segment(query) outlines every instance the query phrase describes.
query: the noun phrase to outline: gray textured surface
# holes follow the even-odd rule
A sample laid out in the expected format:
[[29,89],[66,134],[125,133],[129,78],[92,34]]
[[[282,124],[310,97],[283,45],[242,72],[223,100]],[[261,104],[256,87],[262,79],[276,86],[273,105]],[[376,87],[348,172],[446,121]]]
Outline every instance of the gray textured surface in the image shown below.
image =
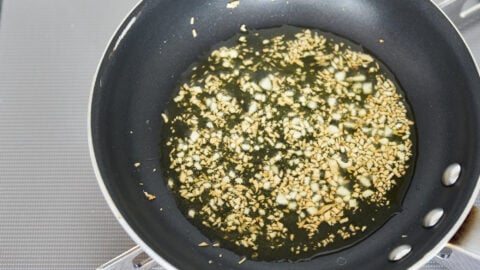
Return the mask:
[[6,0],[3,4],[0,28],[0,269],[91,269],[122,252],[133,244],[111,214],[99,190],[91,167],[87,144],[86,124],[88,99],[91,81],[104,48],[117,25],[133,5],[135,1],[103,0],[59,1],[19,0]]
[[[0,269],[92,269],[121,253],[134,245],[112,216],[98,188],[91,168],[87,145],[86,122],[88,97],[92,78],[101,55],[111,35],[121,20],[135,4],[136,0],[85,0],[77,1],[55,0],[4,0],[0,24]],[[480,57],[480,26],[465,31],[465,35],[475,54]],[[443,269],[434,263],[424,269]]]

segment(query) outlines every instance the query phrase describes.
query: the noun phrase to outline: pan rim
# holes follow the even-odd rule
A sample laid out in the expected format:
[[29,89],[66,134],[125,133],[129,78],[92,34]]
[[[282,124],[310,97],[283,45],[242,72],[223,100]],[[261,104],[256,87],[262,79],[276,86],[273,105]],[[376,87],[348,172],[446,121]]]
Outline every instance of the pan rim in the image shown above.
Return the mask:
[[[480,192],[480,174],[477,179],[477,182],[473,192],[464,210],[456,222],[451,228],[438,243],[419,260],[408,269],[418,269],[427,263],[437,254],[448,244],[450,240],[460,228],[465,221],[473,206],[477,197],[479,196]],[[474,56],[464,37],[458,28],[453,22],[434,0],[430,0],[430,3],[439,11],[455,30],[457,34],[460,38],[468,53],[471,60],[475,66],[477,72],[477,76],[480,77],[480,69],[478,64]]]
[[143,0],[139,0],[130,10],[116,28],[108,41],[101,58],[97,65],[91,85],[90,90],[88,106],[87,127],[87,132],[89,153],[91,162],[97,182],[103,196],[115,218],[131,239],[158,264],[167,270],[176,270],[177,268],[158,254],[143,241],[139,235],[135,232],[121,212],[117,207],[106,186],[100,171],[96,157],[93,143],[92,128],[92,118],[93,98],[97,81],[101,67],[114,40],[115,44],[120,43],[123,38],[128,30],[128,28],[121,31],[124,26],[134,24],[134,18],[136,18],[137,11],[141,8],[142,4],[145,4]]
[[[96,179],[105,200],[114,216],[122,227],[133,241],[140,246],[142,250],[155,260],[158,264],[166,269],[178,269],[162,257],[156,252],[145,242],[141,238],[130,225],[113,200],[101,174],[95,154],[92,132],[92,118],[93,98],[100,70],[105,58],[108,57],[107,52],[110,51],[112,45],[121,42],[126,32],[128,32],[128,25],[133,23],[144,1],[140,0],[135,5],[127,14],[117,27],[111,36],[104,50],[101,58],[97,65],[91,85],[89,97],[87,123],[87,132],[89,152],[92,165]],[[460,216],[455,223],[439,242],[433,247],[420,259],[407,269],[418,269],[430,261],[441,249],[445,247],[464,222],[471,210],[477,197],[480,193],[480,175],[479,175],[473,192],[467,203],[465,208]],[[457,27],[439,6],[439,5],[432,0],[428,1],[443,15],[455,30],[467,50],[470,59],[473,63],[477,71],[477,76],[480,77],[480,69],[477,62],[473,56],[473,54],[465,39]]]

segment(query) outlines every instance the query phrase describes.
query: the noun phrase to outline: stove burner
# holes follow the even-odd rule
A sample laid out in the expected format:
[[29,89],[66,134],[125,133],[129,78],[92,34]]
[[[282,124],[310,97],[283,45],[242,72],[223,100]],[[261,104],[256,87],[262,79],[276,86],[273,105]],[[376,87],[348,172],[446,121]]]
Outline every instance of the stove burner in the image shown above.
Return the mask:
[[480,0],[445,0],[438,3],[439,6],[459,29],[465,28],[469,26],[473,23],[478,21],[480,18]]

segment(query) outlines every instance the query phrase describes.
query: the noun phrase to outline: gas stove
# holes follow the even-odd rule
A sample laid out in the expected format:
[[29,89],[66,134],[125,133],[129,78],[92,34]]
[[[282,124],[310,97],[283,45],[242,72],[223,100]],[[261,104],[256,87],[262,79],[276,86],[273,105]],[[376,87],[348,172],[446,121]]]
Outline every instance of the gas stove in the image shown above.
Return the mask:
[[[136,4],[138,0],[85,0],[79,1],[43,0],[0,0],[0,269],[93,269],[103,264],[103,269],[160,269],[137,248],[112,215],[99,190],[91,166],[87,143],[86,121],[90,86],[98,62],[109,39],[122,19]],[[480,63],[480,0],[436,0],[461,31],[476,58]],[[466,269],[480,269],[480,262],[448,245],[439,255],[421,269],[423,270]],[[123,252],[116,260],[105,263]],[[475,204],[480,207],[480,198]]]

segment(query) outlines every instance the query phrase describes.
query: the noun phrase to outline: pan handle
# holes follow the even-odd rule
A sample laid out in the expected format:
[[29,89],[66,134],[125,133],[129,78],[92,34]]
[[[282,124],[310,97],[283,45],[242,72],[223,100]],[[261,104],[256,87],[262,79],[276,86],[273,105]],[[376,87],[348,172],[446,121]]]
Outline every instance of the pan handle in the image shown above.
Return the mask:
[[465,9],[465,5],[469,0],[445,0],[437,4],[446,14],[459,29],[465,28],[474,22],[480,20],[480,2],[470,7],[466,8]]
[[473,207],[469,215],[461,227],[456,234],[434,260],[438,264],[442,265],[448,269],[456,269],[473,270],[478,269],[480,262],[480,207]]
[[97,270],[147,270],[153,268],[157,264],[138,246],[136,246],[116,257],[108,262],[98,267]]

